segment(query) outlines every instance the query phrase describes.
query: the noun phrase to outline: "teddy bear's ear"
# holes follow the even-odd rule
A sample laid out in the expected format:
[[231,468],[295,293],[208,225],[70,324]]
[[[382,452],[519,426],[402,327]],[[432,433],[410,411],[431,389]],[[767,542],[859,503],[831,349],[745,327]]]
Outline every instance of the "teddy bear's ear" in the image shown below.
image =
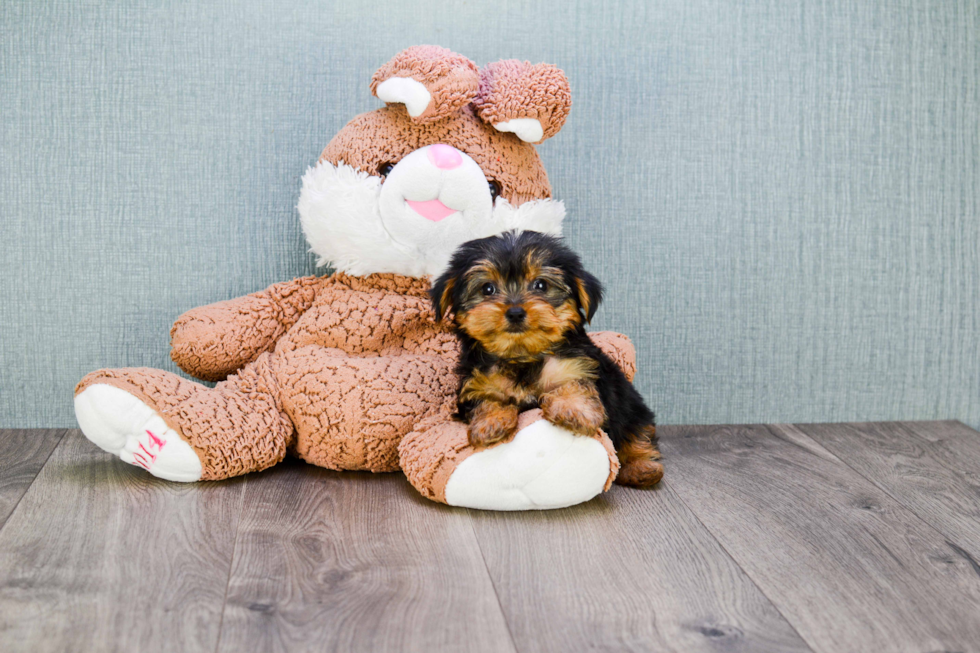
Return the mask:
[[438,46],[425,45],[411,47],[401,52],[377,71],[372,78],[371,89],[373,94],[387,103],[403,103],[413,121],[420,123],[433,122],[453,114],[473,100],[479,87],[479,72],[477,66],[467,58]]
[[563,72],[551,64],[532,64],[515,60],[504,60],[485,66],[480,72],[479,90],[473,103],[480,117],[500,131],[515,133],[521,140],[532,143],[538,143],[556,134],[563,126],[571,106],[571,95],[569,83]]

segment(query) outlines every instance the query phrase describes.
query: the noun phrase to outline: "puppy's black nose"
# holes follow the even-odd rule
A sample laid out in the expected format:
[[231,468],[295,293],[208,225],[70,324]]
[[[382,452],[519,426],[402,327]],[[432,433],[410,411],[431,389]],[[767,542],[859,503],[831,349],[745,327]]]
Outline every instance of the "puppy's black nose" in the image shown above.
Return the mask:
[[525,309],[519,306],[511,306],[505,311],[505,315],[508,321],[512,323],[517,323],[521,322],[525,319],[526,315]]

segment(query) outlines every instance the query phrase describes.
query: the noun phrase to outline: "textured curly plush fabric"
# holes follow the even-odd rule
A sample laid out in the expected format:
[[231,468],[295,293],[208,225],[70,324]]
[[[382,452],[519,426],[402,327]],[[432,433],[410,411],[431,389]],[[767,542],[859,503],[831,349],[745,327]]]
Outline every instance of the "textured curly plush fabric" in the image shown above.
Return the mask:
[[[437,143],[448,144],[472,157],[488,177],[500,183],[502,196],[515,206],[534,199],[551,198],[552,192],[546,171],[534,146],[524,142],[510,134],[500,132],[479,118],[470,104],[464,107],[453,119],[417,125],[412,120],[403,105],[393,105],[355,117],[327,144],[319,159],[337,164],[342,162],[372,175],[378,174],[379,163],[397,162],[416,149]],[[392,139],[376,139],[378,133],[392,134]]]
[[397,55],[374,74],[371,84],[371,92],[377,96],[378,85],[394,76],[413,79],[423,84],[431,96],[431,101],[424,111],[411,120],[420,123],[433,122],[444,118],[456,112],[473,99],[479,87],[479,75],[477,66],[469,59],[440,46],[425,45],[408,48]]
[[568,82],[561,70],[550,64],[533,65],[528,61],[504,60],[485,66],[480,72],[479,91],[473,103],[482,119],[492,124],[496,124],[518,118],[533,118],[539,121],[543,129],[542,141],[555,135],[563,126],[571,107],[571,94]]
[[277,341],[311,305],[323,280],[315,277],[306,277],[274,285],[265,290],[236,299],[193,309],[181,315],[171,328],[171,358],[183,369],[197,378],[208,381],[220,381],[273,347]]
[[[102,370],[87,375],[76,387],[76,394],[99,382],[128,391],[158,412],[172,429],[189,443],[202,460],[202,480],[221,479],[267,468],[281,461],[288,451],[311,463],[336,470],[397,471],[400,467],[398,447],[406,433],[415,433],[407,449],[410,478],[435,498],[454,467],[473,452],[466,440],[465,426],[449,419],[455,405],[457,343],[446,322],[436,322],[428,298],[429,280],[384,273],[359,277],[338,273],[328,277],[309,277],[274,285],[259,293],[194,309],[181,316],[173,328],[173,359],[191,375],[204,371],[213,377],[248,358],[238,371],[211,389],[165,371],[146,368]],[[633,367],[633,351],[628,339],[616,333],[595,333],[592,338],[627,371]],[[436,444],[428,452],[423,443]]]
[[591,339],[622,369],[628,380],[632,381],[636,373],[636,352],[631,340],[626,336],[617,332],[605,331],[590,334]]

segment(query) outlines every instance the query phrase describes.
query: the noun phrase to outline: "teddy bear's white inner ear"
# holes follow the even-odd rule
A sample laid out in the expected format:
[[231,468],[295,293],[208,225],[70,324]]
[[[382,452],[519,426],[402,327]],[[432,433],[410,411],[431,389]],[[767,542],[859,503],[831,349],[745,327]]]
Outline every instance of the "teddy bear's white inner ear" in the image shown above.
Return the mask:
[[543,138],[543,128],[539,120],[532,118],[518,118],[494,124],[494,126],[498,131],[515,133],[522,141],[533,143],[540,142]]
[[423,84],[411,78],[399,77],[392,77],[378,85],[376,89],[376,94],[378,98],[387,103],[403,103],[411,117],[415,118],[422,114],[428,106],[431,100],[431,94]]

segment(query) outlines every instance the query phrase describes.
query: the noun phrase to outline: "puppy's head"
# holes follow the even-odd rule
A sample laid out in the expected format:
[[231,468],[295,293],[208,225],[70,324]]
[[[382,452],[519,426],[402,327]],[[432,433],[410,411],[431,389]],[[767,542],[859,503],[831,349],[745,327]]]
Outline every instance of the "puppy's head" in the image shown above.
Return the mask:
[[537,232],[523,231],[506,233],[465,243],[454,253],[447,271],[435,281],[430,292],[438,320],[449,312],[454,313],[457,326],[493,355],[509,359],[536,358],[566,338],[566,333],[592,318],[601,300],[602,290],[600,282],[583,268],[579,256],[561,244],[560,239]]

